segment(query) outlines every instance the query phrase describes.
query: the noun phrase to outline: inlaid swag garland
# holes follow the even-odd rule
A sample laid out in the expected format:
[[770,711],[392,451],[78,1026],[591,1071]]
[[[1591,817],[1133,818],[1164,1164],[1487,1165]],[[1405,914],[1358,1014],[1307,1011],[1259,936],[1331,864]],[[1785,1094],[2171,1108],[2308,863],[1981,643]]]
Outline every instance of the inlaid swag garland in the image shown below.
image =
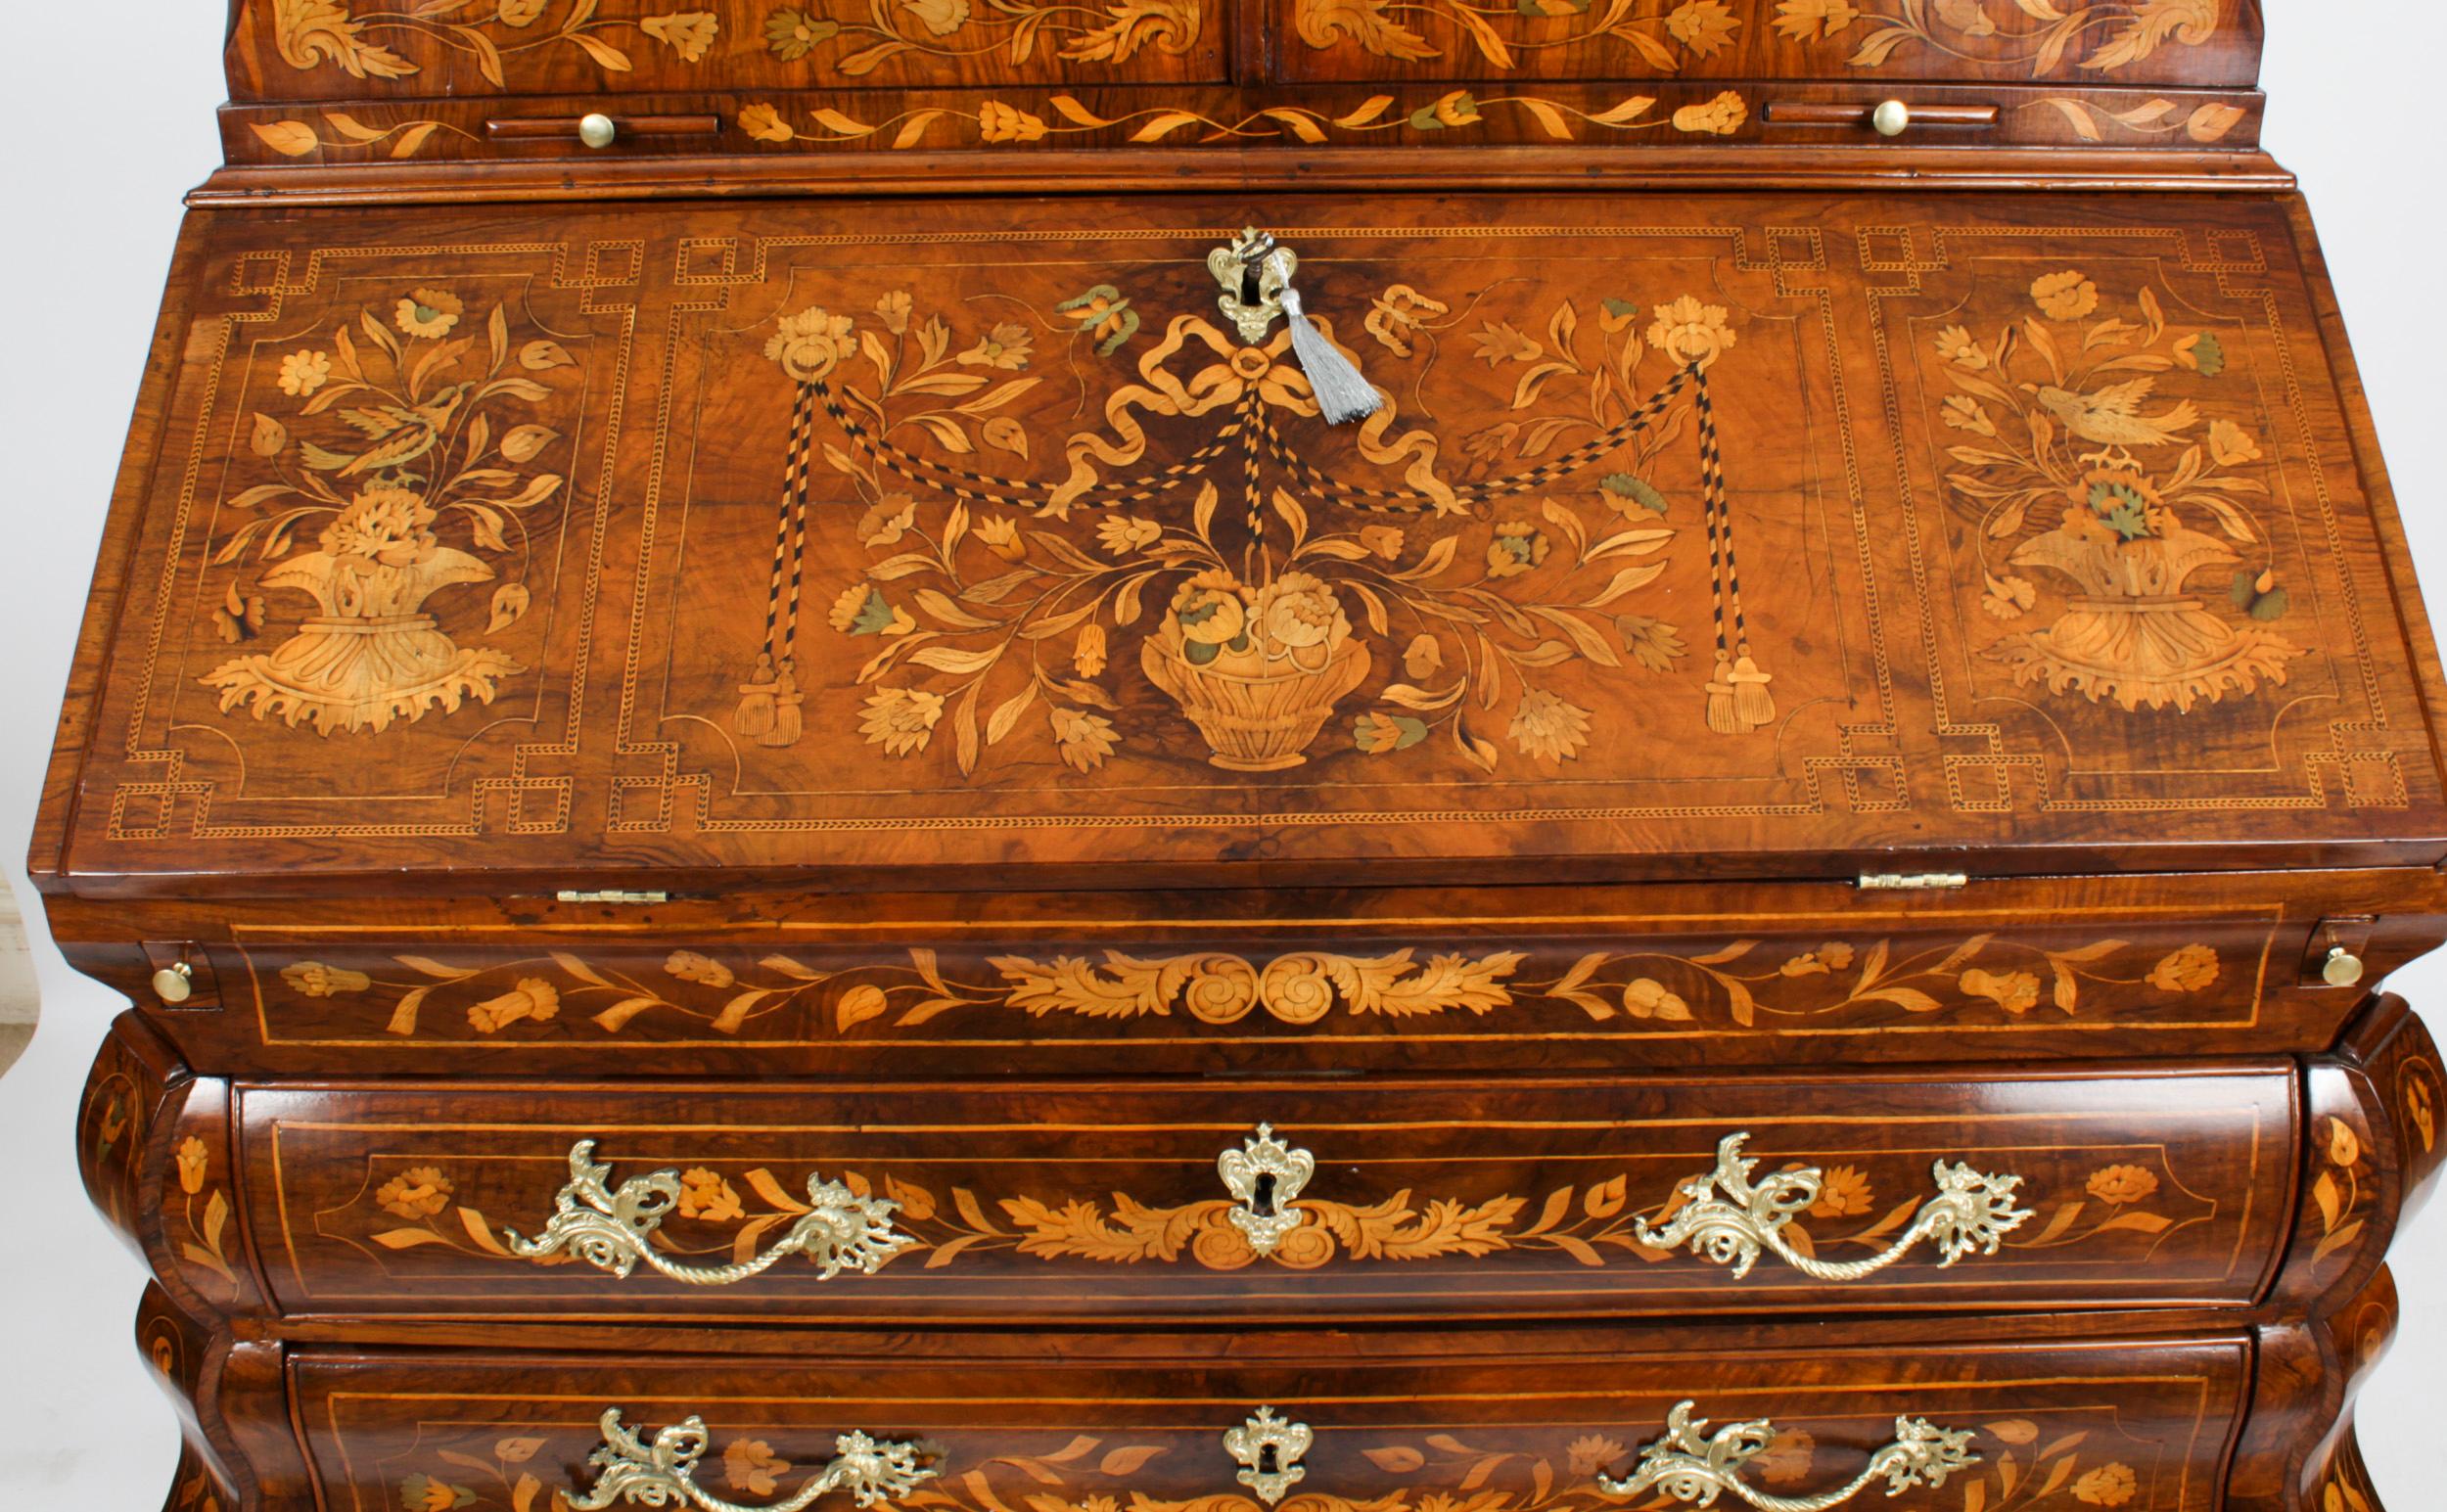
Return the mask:
[[[1053,303],[934,312],[901,288],[780,315],[762,352],[793,385],[762,645],[743,656],[732,734],[762,747],[794,747],[806,730],[803,655],[820,626],[874,647],[851,681],[867,692],[857,733],[887,758],[951,762],[965,778],[990,765],[1050,757],[1087,776],[1120,750],[1152,756],[1186,723],[1222,770],[1276,772],[1341,748],[1394,765],[1447,754],[1490,776],[1513,758],[1560,765],[1612,734],[1606,710],[1575,704],[1567,666],[1627,679],[1673,672],[1687,654],[1679,627],[1638,611],[1673,562],[1670,489],[1698,496],[1700,534],[1685,558],[1709,575],[1714,673],[1691,676],[1706,729],[1735,739],[1770,728],[1778,710],[1748,633],[1726,464],[1708,370],[1741,342],[1731,310],[1687,295],[1653,306],[1607,298],[1587,321],[1571,296],[1525,329],[1481,310],[1486,292],[1388,286],[1358,325],[1376,344],[1378,411],[1335,440],[1357,458],[1331,474],[1310,460],[1326,428],[1284,330],[1254,344],[1201,315],[1174,313],[1104,394],[1097,423],[1062,438],[1060,476],[1011,477],[999,452],[1026,462],[1044,441],[1024,422],[1039,357],[1115,359],[1143,334],[1135,299],[1109,283]],[[1451,443],[1417,411],[1446,339],[1466,339],[1511,397],[1503,418]],[[854,530],[874,556],[847,585],[810,580],[808,542],[832,512],[860,510]],[[1157,465],[1150,423],[1197,421],[1205,443]],[[1318,740],[1338,707],[1374,682],[1347,742]],[[1132,661],[1178,717],[1131,709]],[[1688,480],[1653,481],[1663,457],[1688,435]]]
[[[1395,1485],[1362,1501],[1305,1486],[1271,1508],[1236,1490],[1178,1500],[1151,1495],[1131,1484],[1150,1466],[1178,1451],[1177,1443],[1120,1442],[1088,1434],[1057,1435],[1039,1452],[1012,1451],[927,1482],[891,1502],[905,1512],[1665,1512],[1687,1505],[1664,1491],[1635,1499],[1606,1494],[1594,1480],[1632,1464],[1639,1434],[1567,1430],[1500,1450],[1467,1443],[1464,1429],[1363,1443],[1358,1453]],[[1981,1464],[1949,1480],[1985,1512],[2080,1512],[2126,1507],[2143,1492],[2143,1473],[2093,1442],[2113,1433],[2113,1420],[2103,1415],[2088,1427],[2008,1416],[1976,1426]],[[587,1433],[486,1433],[424,1453],[392,1488],[397,1512],[566,1512],[567,1493],[546,1488],[534,1467],[582,1464],[597,1441]],[[809,1431],[808,1462],[794,1464],[791,1436],[774,1427],[757,1424],[717,1433],[702,1478],[735,1497],[766,1498],[788,1493],[819,1461],[832,1430]],[[1819,1437],[1805,1427],[1787,1425],[1745,1470],[1774,1493],[1800,1494],[1823,1474]],[[1860,1456],[1847,1450],[1833,1460],[1848,1469]]]
[[[682,1169],[673,1217],[655,1230],[652,1244],[674,1263],[751,1263],[775,1232],[811,1212],[795,1191],[821,1176],[859,1198],[881,1197],[900,1207],[891,1223],[905,1244],[880,1254],[869,1274],[896,1267],[943,1270],[965,1255],[1003,1252],[1046,1261],[1078,1260],[1126,1266],[1186,1264],[1223,1273],[1270,1263],[1292,1271],[1358,1262],[1392,1263],[1546,1252],[1593,1269],[1635,1260],[1654,1265],[1679,1260],[1705,1271],[1725,1262],[1660,1234],[1691,1199],[1690,1190],[1649,1171],[1638,1178],[1667,1196],[1637,1208],[1629,1170],[1534,1194],[1500,1194],[1480,1199],[1401,1189],[1373,1203],[1345,1203],[1304,1194],[1288,1205],[1304,1218],[1263,1255],[1230,1219],[1238,1205],[1223,1197],[1167,1205],[1120,1190],[1093,1197],[1067,1192],[1006,1194],[917,1180],[915,1162],[873,1177],[856,1169],[779,1175],[767,1167],[712,1161]],[[407,1154],[371,1161],[364,1198],[316,1221],[324,1236],[395,1253],[435,1247],[520,1265],[565,1265],[577,1258],[565,1251],[536,1258],[511,1242],[542,1221],[551,1194],[539,1189],[513,1214],[492,1214],[461,1202],[448,1156]],[[2152,1253],[2168,1236],[2214,1214],[2178,1209],[2179,1181],[2140,1163],[2111,1161],[2089,1173],[2078,1191],[2046,1198],[2020,1191],[2031,1212],[2008,1215],[1992,1240],[2004,1250],[2053,1254],[2113,1234],[2139,1235]],[[1927,1168],[1913,1158],[1891,1160],[1900,1199],[1881,1210],[1875,1188],[1888,1178],[1854,1164],[1824,1164],[1815,1203],[1777,1234],[1807,1260],[1832,1261],[1881,1255],[1899,1242],[1930,1200]],[[1778,1169],[1795,1170],[1810,1163],[1779,1159]]]
[[490,1037],[523,1024],[531,1034],[564,1016],[616,1035],[646,1015],[681,1017],[719,1034],[738,1034],[780,1013],[844,1037],[871,1023],[882,1032],[918,1029],[946,1014],[1006,1013],[1110,1022],[1166,1017],[1223,1029],[1259,1015],[1297,1029],[1328,1020],[1408,1020],[1462,1013],[1478,1020],[1532,1004],[1569,1004],[1593,1022],[1635,1031],[1698,1024],[1726,1031],[1858,1013],[1921,1016],[1975,1008],[2020,1018],[2038,1011],[2077,1020],[2103,986],[2173,1002],[2210,988],[2224,974],[2218,951],[2198,942],[2110,967],[2110,959],[2134,947],[2117,938],[2056,950],[1985,934],[1898,955],[1894,940],[1828,941],[1772,963],[1758,939],[1738,939],[1702,953],[1628,950],[1587,952],[1556,977],[1526,974],[1528,953],[1398,950],[1372,957],[1305,949],[1259,961],[1226,952],[991,957],[995,981],[955,980],[931,948],[911,948],[906,961],[819,968],[781,953],[673,951],[657,978],[593,963],[567,951],[466,967],[422,955],[394,955],[397,978],[307,960],[282,966],[277,978],[290,992],[308,999],[372,1000],[392,1035],[440,1037],[432,1015],[462,1015],[475,1034]]

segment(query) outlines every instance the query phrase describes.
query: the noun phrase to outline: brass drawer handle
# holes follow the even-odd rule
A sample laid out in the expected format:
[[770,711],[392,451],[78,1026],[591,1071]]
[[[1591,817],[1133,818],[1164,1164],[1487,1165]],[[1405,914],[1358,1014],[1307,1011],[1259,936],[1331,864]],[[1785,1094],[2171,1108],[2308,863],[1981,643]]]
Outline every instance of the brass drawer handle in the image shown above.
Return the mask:
[[599,1423],[605,1443],[590,1455],[588,1463],[600,1473],[590,1490],[568,1499],[575,1512],[600,1512],[620,1501],[639,1501],[648,1505],[692,1504],[709,1512],[801,1512],[822,1495],[847,1489],[861,1507],[904,1495],[920,1482],[939,1474],[933,1466],[919,1463],[920,1449],[913,1443],[877,1441],[860,1431],[837,1436],[836,1455],[785,1501],[752,1509],[710,1495],[693,1481],[694,1472],[711,1440],[702,1418],[694,1416],[657,1432],[650,1443],[623,1425],[621,1410],[606,1409]]
[[892,1220],[900,1205],[892,1200],[858,1195],[843,1184],[808,1177],[808,1209],[773,1246],[746,1261],[720,1266],[693,1266],[669,1260],[649,1240],[681,1197],[682,1182],[677,1170],[667,1169],[636,1177],[609,1189],[610,1167],[593,1162],[594,1140],[576,1142],[569,1155],[571,1178],[556,1195],[554,1215],[532,1241],[505,1228],[506,1245],[517,1258],[541,1261],[567,1250],[593,1265],[625,1279],[640,1260],[660,1274],[690,1285],[726,1286],[758,1275],[790,1255],[803,1254],[821,1268],[821,1279],[830,1280],[846,1269],[870,1274],[913,1241],[895,1230]]
[[1938,1428],[1922,1418],[1897,1417],[1893,1442],[1875,1451],[1860,1475],[1846,1486],[1810,1497],[1781,1497],[1755,1489],[1738,1478],[1745,1464],[1767,1450],[1778,1434],[1772,1422],[1764,1418],[1733,1423],[1709,1435],[1707,1418],[1692,1418],[1695,1402],[1685,1398],[1670,1410],[1665,1436],[1642,1447],[1633,1476],[1618,1480],[1599,1474],[1598,1485],[1611,1495],[1631,1497],[1656,1487],[1677,1500],[1706,1506],[1726,1491],[1763,1512],[1825,1512],[1853,1498],[1881,1477],[1888,1481],[1887,1494],[1894,1495],[1922,1485],[1941,1489],[1949,1476],[1981,1462],[1968,1448],[1972,1433]]
[[1716,1168],[1685,1180],[1678,1188],[1685,1203],[1659,1228],[1636,1218],[1633,1232],[1639,1243],[1664,1251],[1684,1246],[1717,1263],[1731,1265],[1733,1279],[1747,1276],[1765,1249],[1811,1277],[1829,1282],[1856,1281],[1895,1263],[1925,1239],[1937,1244],[1942,1269],[1974,1252],[1994,1256],[2002,1237],[2034,1215],[2012,1205],[2021,1176],[1983,1174],[1964,1165],[1938,1160],[1932,1168],[1938,1191],[1887,1249],[1861,1261],[1824,1262],[1794,1248],[1782,1229],[1820,1200],[1824,1172],[1814,1168],[1774,1173],[1756,1184],[1750,1178],[1758,1163],[1741,1155],[1750,1133],[1729,1134],[1719,1145]]

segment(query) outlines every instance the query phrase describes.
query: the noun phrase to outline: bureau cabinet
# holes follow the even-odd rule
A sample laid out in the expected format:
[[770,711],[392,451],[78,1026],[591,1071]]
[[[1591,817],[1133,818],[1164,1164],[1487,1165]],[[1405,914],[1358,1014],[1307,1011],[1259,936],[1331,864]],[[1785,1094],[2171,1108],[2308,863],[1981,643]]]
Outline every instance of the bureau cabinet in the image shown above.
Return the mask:
[[31,860],[69,960],[127,995],[82,1101],[77,1149],[94,1201],[152,1269],[136,1334],[184,1413],[172,1512],[892,1508],[916,1512],[1646,1512],[1681,1504],[1923,1512],[2370,1512],[2352,1396],[2393,1326],[2387,1244],[2439,1167],[2439,1055],[2387,975],[2447,939],[2440,665],[2311,222],[2258,139],[2260,6],[2237,0],[1124,1],[1119,4],[243,0],[231,7],[223,167],[192,197],[101,555]]

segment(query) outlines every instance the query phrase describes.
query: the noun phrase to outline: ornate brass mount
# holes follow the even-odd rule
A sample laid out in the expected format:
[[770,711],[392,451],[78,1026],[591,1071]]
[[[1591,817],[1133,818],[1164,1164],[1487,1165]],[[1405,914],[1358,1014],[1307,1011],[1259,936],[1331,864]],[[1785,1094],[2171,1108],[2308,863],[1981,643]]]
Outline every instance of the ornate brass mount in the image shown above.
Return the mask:
[[606,1409],[599,1423],[605,1443],[589,1456],[589,1465],[600,1472],[591,1489],[568,1498],[575,1512],[599,1512],[624,1500],[655,1506],[689,1503],[708,1512],[801,1512],[819,1497],[838,1489],[848,1489],[860,1507],[903,1495],[939,1471],[920,1462],[916,1443],[877,1441],[860,1431],[837,1436],[836,1455],[787,1500],[752,1509],[715,1497],[696,1485],[693,1472],[711,1441],[703,1420],[695,1415],[656,1433],[650,1443],[623,1425],[620,1409]]
[[772,1247],[743,1262],[718,1266],[692,1266],[668,1260],[649,1240],[682,1195],[679,1173],[669,1168],[627,1180],[615,1189],[608,1187],[611,1168],[593,1162],[594,1140],[579,1140],[570,1151],[571,1179],[556,1196],[554,1215],[532,1241],[505,1228],[506,1245],[518,1258],[542,1260],[566,1249],[598,1268],[625,1279],[640,1261],[669,1279],[696,1285],[730,1285],[758,1275],[791,1254],[805,1254],[828,1281],[846,1269],[870,1274],[913,1241],[892,1227],[898,1202],[858,1195],[840,1182],[808,1181],[809,1208]]
[[1852,1499],[1876,1480],[1885,1478],[1889,1496],[1923,1485],[1941,1489],[1948,1477],[1981,1461],[1968,1447],[1972,1433],[1938,1428],[1921,1418],[1898,1417],[1893,1442],[1875,1451],[1859,1477],[1842,1488],[1807,1497],[1782,1497],[1756,1490],[1739,1478],[1744,1466],[1769,1448],[1778,1433],[1768,1418],[1736,1422],[1709,1435],[1708,1420],[1691,1416],[1696,1402],[1685,1398],[1670,1410],[1666,1435],[1642,1447],[1633,1476],[1619,1480],[1599,1474],[1597,1483],[1608,1494],[1630,1498],[1655,1488],[1679,1501],[1707,1507],[1725,1491],[1765,1512],[1824,1512]]
[[1273,1134],[1270,1124],[1262,1123],[1240,1149],[1227,1149],[1218,1158],[1218,1171],[1226,1189],[1238,1205],[1225,1215],[1244,1235],[1253,1251],[1263,1256],[1273,1252],[1285,1236],[1305,1221],[1305,1215],[1291,1205],[1313,1175],[1316,1165],[1311,1152],[1288,1145]]
[[2011,1205],[2023,1177],[1982,1174],[1965,1164],[1934,1163],[1937,1191],[1891,1246],[1873,1257],[1843,1263],[1824,1262],[1794,1248],[1781,1230],[1820,1200],[1824,1173],[1816,1168],[1778,1172],[1755,1184],[1750,1177],[1758,1163],[1741,1157],[1749,1132],[1731,1133],[1719,1144],[1717,1168],[1679,1184],[1685,1204],[1660,1228],[1636,1218],[1634,1236],[1642,1244],[1666,1251],[1684,1245],[1719,1264],[1731,1264],[1735,1280],[1747,1276],[1765,1249],[1815,1279],[1833,1282],[1855,1281],[1893,1264],[1925,1239],[1936,1242],[1942,1269],[1974,1252],[1995,1255],[2002,1237],[2034,1215]]
[[1305,1478],[1306,1470],[1299,1462],[1314,1442],[1314,1433],[1308,1425],[1279,1418],[1269,1405],[1261,1408],[1241,1426],[1227,1431],[1223,1440],[1225,1449],[1240,1467],[1236,1479],[1270,1506],[1278,1502],[1291,1487]]
[[1218,302],[1224,314],[1234,323],[1243,341],[1254,346],[1263,344],[1273,322],[1285,313],[1281,296],[1290,285],[1299,263],[1296,253],[1278,245],[1272,235],[1247,227],[1231,245],[1211,251],[1207,264],[1224,291]]

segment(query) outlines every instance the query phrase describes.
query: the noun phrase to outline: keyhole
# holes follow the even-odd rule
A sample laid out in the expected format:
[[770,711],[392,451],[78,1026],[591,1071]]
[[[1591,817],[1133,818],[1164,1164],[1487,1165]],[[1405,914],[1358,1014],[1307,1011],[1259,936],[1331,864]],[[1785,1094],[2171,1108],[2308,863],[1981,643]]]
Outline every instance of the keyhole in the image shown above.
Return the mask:
[[1252,261],[1243,263],[1243,274],[1241,282],[1240,302],[1245,305],[1254,306],[1262,302],[1261,266],[1259,262]]
[[1272,1173],[1261,1173],[1255,1185],[1251,1202],[1252,1211],[1260,1217],[1270,1217],[1275,1215],[1274,1200],[1275,1178]]
[[1277,1446],[1270,1443],[1262,1445],[1260,1450],[1258,1467],[1261,1474],[1271,1475],[1280,1473]]

